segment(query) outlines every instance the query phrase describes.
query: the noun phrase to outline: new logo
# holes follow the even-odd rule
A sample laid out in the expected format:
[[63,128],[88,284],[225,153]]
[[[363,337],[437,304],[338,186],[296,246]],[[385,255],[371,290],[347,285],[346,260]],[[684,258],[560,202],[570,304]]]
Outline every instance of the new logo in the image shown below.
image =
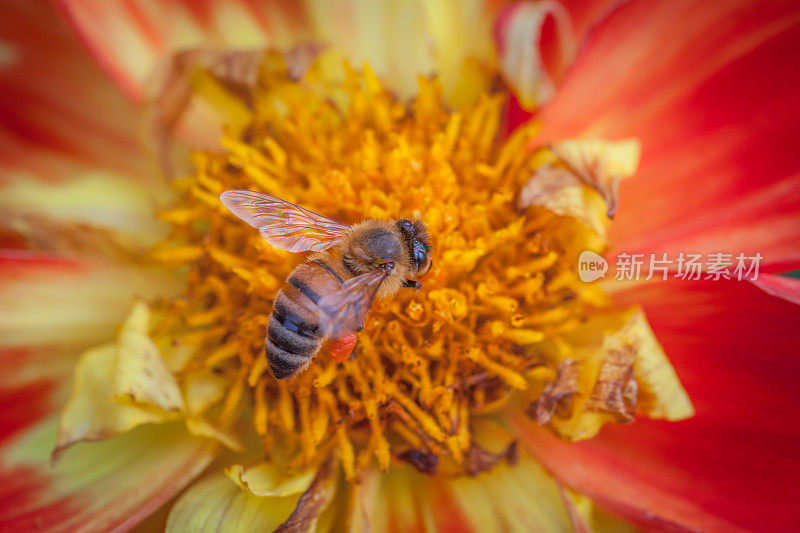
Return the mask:
[[587,250],[580,253],[578,264],[578,275],[581,281],[586,282],[591,282],[604,277],[608,269],[608,263],[603,257],[592,251]]

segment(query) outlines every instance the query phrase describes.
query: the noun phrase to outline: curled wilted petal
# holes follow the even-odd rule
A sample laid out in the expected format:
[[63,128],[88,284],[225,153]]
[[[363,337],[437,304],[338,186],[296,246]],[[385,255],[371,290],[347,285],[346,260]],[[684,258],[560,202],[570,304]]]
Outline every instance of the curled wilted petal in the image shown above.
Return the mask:
[[598,192],[606,202],[608,216],[613,217],[617,209],[618,203],[618,190],[620,181],[631,176],[635,173],[638,166],[640,154],[640,144],[634,140],[618,141],[614,142],[594,139],[574,139],[551,144],[551,149],[556,156],[578,179]]
[[118,403],[109,385],[113,378],[116,360],[117,350],[116,345],[110,344],[87,351],[82,357],[75,371],[75,389],[71,399],[62,413],[57,444],[52,457],[57,458],[66,448],[78,442],[103,440],[148,422],[163,422],[176,418],[177,414],[160,410]]
[[559,168],[548,164],[536,170],[531,178],[521,189],[518,199],[518,208],[523,209],[533,205],[545,208],[559,215],[573,217],[595,232],[601,239],[605,240],[606,236],[608,221],[606,204],[598,192],[586,185],[572,172],[564,168]]
[[548,71],[541,54],[541,46],[542,28],[549,17],[553,17],[558,33],[558,62],[554,67],[555,75],[561,75],[566,67],[573,60],[576,50],[576,43],[568,13],[558,1],[525,1],[509,5],[501,15],[495,28],[501,72],[524,108],[531,109],[548,102],[554,96],[555,86],[551,75]]
[[638,396],[638,410],[653,418],[661,418],[669,420],[680,420],[694,415],[694,409],[688,396],[673,368],[647,322],[646,318],[641,310],[635,310],[630,314],[620,317],[627,321],[619,331],[619,338],[626,344],[626,350],[634,350],[635,354],[634,369],[636,381],[639,387]]

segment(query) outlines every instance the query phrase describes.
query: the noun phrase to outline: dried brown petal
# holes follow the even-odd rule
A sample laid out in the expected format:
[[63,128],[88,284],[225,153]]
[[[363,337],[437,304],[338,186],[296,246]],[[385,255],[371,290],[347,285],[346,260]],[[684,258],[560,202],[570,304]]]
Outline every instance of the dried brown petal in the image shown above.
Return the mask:
[[276,528],[275,533],[299,533],[313,530],[317,519],[330,502],[333,497],[335,490],[336,469],[333,459],[328,459],[320,468],[310,486],[300,497],[295,509],[286,521]]
[[590,396],[585,405],[588,410],[608,412],[615,415],[620,422],[629,422],[633,420],[636,405],[638,388],[635,377],[633,366],[636,359],[636,349],[620,339],[620,346],[609,351],[601,365],[597,380]]
[[478,445],[473,443],[467,453],[464,468],[467,474],[473,476],[485,471],[492,469],[496,464],[505,459],[510,465],[514,465],[517,461],[518,455],[518,442],[514,440],[502,451],[498,453],[493,453]]
[[568,418],[572,413],[574,396],[578,391],[578,379],[580,367],[580,362],[573,359],[565,359],[560,365],[556,379],[547,385],[542,392],[537,401],[532,403],[528,409],[528,415],[540,424],[546,424],[552,419],[554,415],[563,418]]
[[434,453],[416,449],[410,449],[397,455],[397,458],[412,465],[420,472],[431,475],[436,475],[438,468],[438,456]]

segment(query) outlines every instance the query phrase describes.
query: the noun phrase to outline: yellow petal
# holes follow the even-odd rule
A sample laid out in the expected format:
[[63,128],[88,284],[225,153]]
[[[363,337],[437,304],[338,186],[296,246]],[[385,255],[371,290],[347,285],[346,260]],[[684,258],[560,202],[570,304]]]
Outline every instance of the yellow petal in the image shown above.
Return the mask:
[[[517,456],[517,463],[512,467],[504,460],[489,470],[474,476],[424,475],[410,466],[398,466],[383,474],[373,470],[360,479],[354,490],[355,500],[351,517],[353,530],[392,531],[418,530],[421,523],[426,531],[478,531],[483,532],[530,531],[569,531],[569,519],[554,479],[526,452]],[[488,450],[502,452],[513,440],[514,436],[496,423],[476,419],[475,439]]]
[[247,467],[240,465],[233,465],[226,469],[226,475],[243,489],[256,496],[269,497],[281,497],[299,494],[308,489],[316,473],[314,469],[308,468],[300,472],[290,473],[282,465],[272,461],[259,463],[253,466]]
[[355,65],[367,62],[379,77],[386,79],[390,88],[404,98],[417,93],[419,75],[441,74],[448,95],[457,86],[463,63],[470,57],[489,63],[492,59],[491,18],[485,10],[485,3],[477,0],[448,0],[436,2],[376,2],[362,0],[348,5],[319,2],[309,3],[308,8],[318,39],[344,52]]
[[87,441],[99,441],[127,431],[141,424],[165,422],[177,417],[178,413],[172,413],[155,408],[120,403],[115,400],[111,387],[117,356],[117,346],[112,343],[89,350],[83,354],[75,370],[74,391],[60,418],[57,444],[52,457],[57,458],[66,448],[78,442]]
[[184,405],[180,390],[176,381],[164,362],[158,349],[148,335],[150,312],[148,307],[144,302],[140,301],[135,304],[120,333],[117,343],[117,357],[111,385],[113,396],[119,401],[127,401],[141,406],[158,408],[164,411],[184,411]]
[[621,180],[631,177],[637,169],[640,157],[641,148],[639,142],[635,140],[611,141],[596,139],[573,139],[559,142],[551,145],[551,150],[570,171],[584,183],[593,188],[606,200],[608,216],[613,216],[617,208],[618,200],[618,185]]
[[[486,532],[521,531],[570,531],[569,518],[555,481],[527,452],[521,451],[516,465],[510,466],[503,462],[486,472],[474,477],[459,477],[447,483],[462,511],[476,531]],[[498,450],[507,444],[512,435],[492,423],[480,422],[475,426],[475,438],[489,449]]]
[[462,109],[475,102],[480,95],[487,93],[488,85],[495,73],[494,64],[494,45],[491,39],[491,22],[494,18],[487,11],[487,3],[482,0],[446,0],[434,2],[421,2],[419,6],[422,12],[422,24],[427,32],[426,39],[436,66],[436,72],[440,77],[445,90],[446,100],[457,108]]
[[681,420],[693,416],[695,412],[692,404],[667,357],[652,331],[643,312],[637,309],[619,333],[627,342],[637,344],[639,348],[634,366],[636,378],[639,386],[638,410],[652,418],[672,420]]
[[219,442],[234,451],[240,452],[243,450],[243,446],[239,439],[230,433],[216,427],[202,417],[189,415],[185,419],[187,430],[194,436],[210,438]]
[[[291,531],[314,531],[318,518],[327,509],[334,494],[338,471],[331,459],[310,476],[302,475],[292,482],[288,477],[278,481],[271,473],[278,465],[266,463],[259,464],[251,470],[236,465],[227,471],[234,482],[222,475],[215,475],[200,482],[186,492],[170,511],[166,532],[212,532]],[[264,495],[255,495],[252,488],[258,488]]]
[[206,411],[207,409],[221,401],[230,385],[229,381],[207,369],[202,369],[191,374],[187,377],[183,386],[185,399],[188,412],[193,415],[199,415]]
[[166,527],[167,533],[201,533],[205,532],[226,533],[266,532],[272,531],[287,519],[294,509],[299,498],[299,494],[285,497],[259,497],[243,490],[224,475],[218,474],[200,481],[188,489],[178,500],[170,511]]

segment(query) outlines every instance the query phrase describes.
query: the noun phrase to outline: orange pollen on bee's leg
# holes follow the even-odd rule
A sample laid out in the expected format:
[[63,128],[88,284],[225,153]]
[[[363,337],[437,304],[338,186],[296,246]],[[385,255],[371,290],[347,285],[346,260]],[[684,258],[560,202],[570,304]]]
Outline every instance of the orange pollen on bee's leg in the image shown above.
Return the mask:
[[[259,83],[243,106],[235,103],[242,96],[211,76],[199,77],[199,84],[218,83],[199,91],[224,101],[210,102],[222,110],[234,106],[250,117],[242,126],[231,125],[222,151],[194,153],[195,174],[175,182],[181,203],[159,217],[173,228],[168,238],[154,249],[153,257],[164,263],[189,267],[186,290],[180,297],[155,303],[161,318],[154,327],[161,345],[171,347],[170,363],[181,381],[202,370],[210,383],[228,382],[227,390],[207,412],[235,424],[237,416],[251,416],[248,426],[260,436],[266,453],[279,447],[292,464],[312,464],[335,446],[350,480],[373,461],[383,468],[406,457],[437,455],[438,471],[475,472],[471,427],[475,414],[494,407],[527,385],[530,370],[544,363],[534,343],[557,338],[580,322],[592,289],[581,285],[563,250],[575,245],[577,229],[547,211],[518,212],[515,194],[540,162],[527,150],[538,128],[533,124],[521,128],[505,141],[499,137],[503,97],[487,94],[469,109],[453,110],[444,103],[439,81],[421,77],[419,93],[412,103],[401,103],[368,69],[360,73],[348,67],[332,93],[323,68],[312,68],[300,84],[288,79],[285,69],[276,68],[272,59],[264,62]],[[275,294],[303,256],[276,250],[263,241],[256,230],[236,219],[218,200],[221,191],[244,188],[274,195],[349,225],[365,219],[420,218],[434,242],[434,268],[425,276],[421,291],[400,290],[395,296],[374,302],[358,333],[329,341],[329,357],[315,357],[303,372],[285,381],[273,378],[264,356],[264,341]]]
[[329,353],[332,358],[337,361],[342,362],[350,358],[357,341],[357,337],[356,333],[351,333],[335,339],[332,339],[329,346]]

